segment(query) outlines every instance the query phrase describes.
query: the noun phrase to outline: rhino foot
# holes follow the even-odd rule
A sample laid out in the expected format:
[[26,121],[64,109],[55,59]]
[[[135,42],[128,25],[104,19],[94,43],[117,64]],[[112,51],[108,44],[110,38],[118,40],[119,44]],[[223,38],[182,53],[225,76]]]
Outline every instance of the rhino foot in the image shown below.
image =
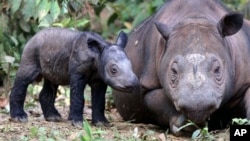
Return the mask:
[[23,116],[21,117],[15,117],[10,119],[10,121],[15,122],[27,123],[28,121],[27,117]]
[[60,115],[58,116],[50,116],[46,118],[46,121],[58,122],[65,121],[63,119]]
[[97,127],[111,127],[111,124],[108,122],[102,122],[98,121],[100,122],[92,122],[93,125]]
[[83,127],[83,122],[81,121],[76,121],[72,120],[71,124],[73,124],[71,125],[77,128],[82,129]]

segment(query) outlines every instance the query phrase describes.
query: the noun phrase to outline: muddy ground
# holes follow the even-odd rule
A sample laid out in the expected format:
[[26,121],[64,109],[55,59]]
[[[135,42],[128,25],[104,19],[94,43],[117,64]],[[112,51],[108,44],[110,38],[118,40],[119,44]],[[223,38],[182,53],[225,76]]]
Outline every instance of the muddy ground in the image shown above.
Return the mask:
[[[192,140],[192,137],[176,137],[170,134],[168,130],[164,130],[155,125],[149,124],[137,124],[131,123],[127,121],[123,121],[119,114],[114,107],[107,104],[105,114],[106,112],[106,116],[111,123],[111,127],[107,128],[95,127],[91,125],[85,127],[90,127],[90,131],[85,128],[81,129],[71,126],[70,122],[66,121],[69,109],[68,104],[69,99],[65,96],[59,95],[56,101],[56,106],[61,114],[65,121],[57,123],[55,122],[48,122],[44,120],[41,110],[40,105],[37,100],[37,95],[28,95],[26,99],[25,106],[25,110],[28,114],[28,123],[15,123],[10,121],[8,109],[8,104],[0,109],[0,141],[63,141],[97,140],[104,141],[138,141],[143,140],[154,141],[175,141]],[[229,140],[229,129],[224,129],[226,130],[215,131],[208,133],[216,140],[221,141],[225,141]],[[87,100],[86,101],[86,105],[84,111],[84,118],[91,124],[91,105],[88,99],[89,96],[85,96]],[[108,99],[110,99],[110,93]],[[195,140],[201,140],[200,138]],[[106,102],[109,103],[110,101]]]

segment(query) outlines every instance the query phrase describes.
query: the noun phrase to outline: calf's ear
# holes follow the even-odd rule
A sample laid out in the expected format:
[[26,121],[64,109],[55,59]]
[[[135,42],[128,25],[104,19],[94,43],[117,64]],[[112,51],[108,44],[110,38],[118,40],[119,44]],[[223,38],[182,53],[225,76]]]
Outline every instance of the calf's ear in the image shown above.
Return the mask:
[[217,27],[220,33],[223,37],[232,35],[238,32],[241,28],[243,24],[243,15],[239,13],[234,12],[232,13],[226,14],[225,16],[221,18],[217,25]]
[[97,53],[101,53],[103,49],[105,46],[105,44],[101,41],[92,37],[89,37],[87,40],[88,48]]
[[122,31],[121,31],[118,36],[116,42],[117,45],[123,48],[125,48],[125,47],[127,43],[128,38],[126,33]]

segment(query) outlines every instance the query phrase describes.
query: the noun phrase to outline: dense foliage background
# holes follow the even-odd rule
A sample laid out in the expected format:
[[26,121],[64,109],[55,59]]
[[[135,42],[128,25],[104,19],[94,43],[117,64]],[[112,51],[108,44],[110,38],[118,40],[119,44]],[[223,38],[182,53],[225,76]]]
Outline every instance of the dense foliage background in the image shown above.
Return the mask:
[[[19,64],[22,51],[23,48],[28,39],[41,29],[45,27],[55,26],[78,29],[81,30],[91,30],[100,33],[106,40],[113,40],[113,37],[121,30],[128,32],[145,18],[151,15],[160,7],[164,0],[0,0],[0,86],[4,86],[4,91],[0,93],[1,96],[6,96],[11,87],[17,69]],[[223,0],[231,9],[243,12],[246,17],[250,18],[250,2],[247,0]]]

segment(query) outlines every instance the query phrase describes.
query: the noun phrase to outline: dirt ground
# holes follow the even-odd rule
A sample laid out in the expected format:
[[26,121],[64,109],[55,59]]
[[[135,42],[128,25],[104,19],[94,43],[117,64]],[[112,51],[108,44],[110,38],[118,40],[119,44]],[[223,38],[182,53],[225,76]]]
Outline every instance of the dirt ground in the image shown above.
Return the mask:
[[[0,109],[0,141],[62,141],[83,141],[87,140],[114,141],[139,141],[143,140],[154,141],[175,141],[192,140],[191,137],[176,137],[172,135],[165,130],[161,129],[157,126],[150,124],[136,124],[125,121],[124,122],[115,108],[107,109],[105,112],[106,116],[111,123],[111,127],[105,128],[95,127],[91,125],[90,132],[86,130],[86,128],[81,129],[71,126],[70,122],[66,120],[68,115],[69,108],[67,103],[67,99],[59,97],[56,102],[56,106],[61,114],[65,121],[57,123],[55,122],[48,122],[44,120],[41,110],[40,105],[36,100],[30,98],[26,98],[25,109],[26,113],[28,113],[28,123],[15,123],[10,121],[8,109],[8,104],[3,108]],[[226,130],[214,131],[210,133],[216,141],[225,141],[229,140],[229,129],[224,129]],[[86,102],[84,113],[84,118],[91,124],[91,106],[89,102]],[[201,140],[200,138],[195,140]]]

